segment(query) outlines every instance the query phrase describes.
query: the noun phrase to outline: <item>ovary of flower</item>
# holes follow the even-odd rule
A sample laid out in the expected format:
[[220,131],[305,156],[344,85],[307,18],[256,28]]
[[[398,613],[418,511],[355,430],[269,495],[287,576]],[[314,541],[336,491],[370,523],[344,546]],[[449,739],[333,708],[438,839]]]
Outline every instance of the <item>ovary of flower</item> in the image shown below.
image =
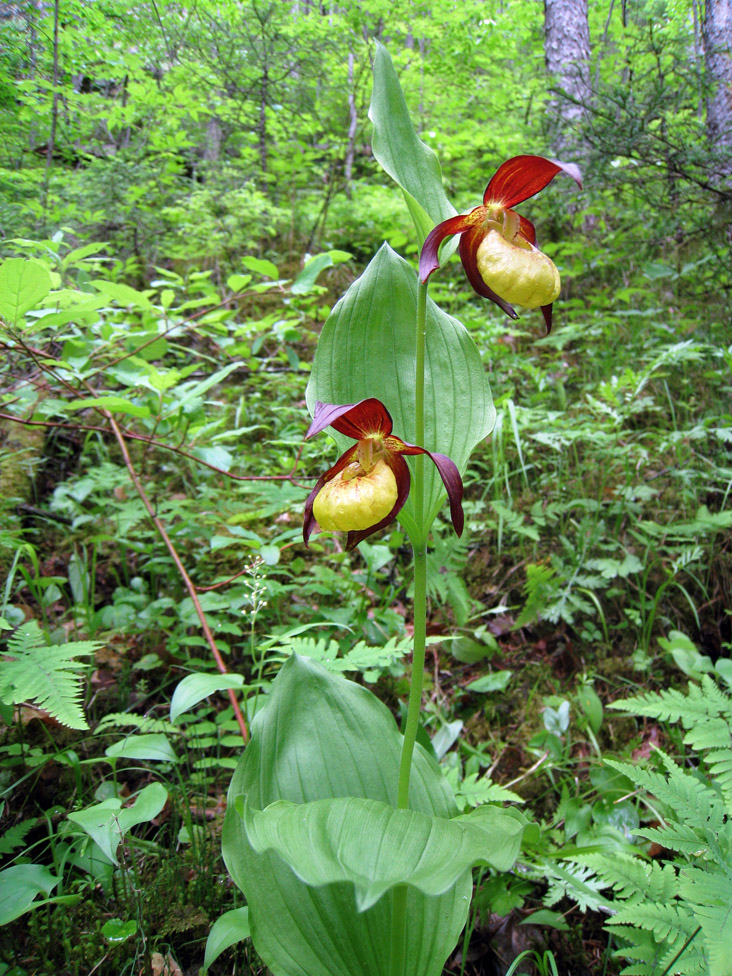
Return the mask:
[[510,303],[532,308],[549,305],[555,301],[560,291],[560,277],[556,267],[549,257],[518,235],[509,241],[497,226],[488,229],[477,249],[476,262],[481,276],[486,285]]
[[378,459],[369,470],[364,470],[359,462],[352,463],[323,486],[313,502],[313,514],[322,529],[337,531],[361,531],[374,525],[390,513],[396,502],[398,491],[394,472],[383,459]]

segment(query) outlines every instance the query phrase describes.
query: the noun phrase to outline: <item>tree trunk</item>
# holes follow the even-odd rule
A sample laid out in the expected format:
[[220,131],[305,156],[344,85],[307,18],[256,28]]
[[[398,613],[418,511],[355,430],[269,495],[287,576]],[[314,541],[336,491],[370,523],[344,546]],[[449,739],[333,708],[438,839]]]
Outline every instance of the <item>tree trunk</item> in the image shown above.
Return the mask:
[[59,100],[58,89],[58,52],[59,30],[59,0],[55,0],[54,11],[53,54],[53,93],[50,132],[46,149],[46,159],[43,190],[43,200],[44,210],[47,206],[50,176],[54,153],[58,113],[58,104]]
[[703,28],[703,41],[708,92],[706,102],[706,121],[708,137],[713,150],[718,156],[718,172],[724,177],[732,176],[732,0],[706,0]]
[[349,119],[348,138],[344,166],[345,193],[347,198],[351,200],[351,186],[353,166],[355,154],[355,143],[358,126],[354,80],[354,56],[353,51],[349,49],[348,64],[348,91]]
[[554,129],[553,144],[559,156],[576,149],[580,141],[578,129],[585,115],[591,96],[590,65],[590,48],[587,0],[544,0],[545,14],[545,58],[547,71],[554,80],[554,85],[551,90],[554,96],[548,108],[550,114],[554,116]]

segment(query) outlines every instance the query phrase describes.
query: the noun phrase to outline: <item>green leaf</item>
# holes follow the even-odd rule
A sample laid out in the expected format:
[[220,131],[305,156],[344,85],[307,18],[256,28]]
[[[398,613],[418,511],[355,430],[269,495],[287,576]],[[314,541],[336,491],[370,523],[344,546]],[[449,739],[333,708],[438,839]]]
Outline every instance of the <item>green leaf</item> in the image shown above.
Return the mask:
[[233,944],[250,937],[250,928],[248,918],[248,906],[228,911],[216,920],[211,929],[206,944],[203,968],[204,973],[222,953]]
[[97,279],[90,282],[99,292],[106,296],[108,300],[112,300],[122,307],[127,307],[152,310],[153,306],[147,296],[127,285],[102,279]]
[[113,413],[119,413],[145,419],[151,416],[149,408],[135,403],[123,397],[112,395],[72,401],[65,405],[65,409],[71,411],[98,407]]
[[151,783],[139,793],[133,806],[123,808],[121,799],[113,796],[91,807],[69,814],[68,819],[82,828],[98,846],[103,855],[113,864],[117,864],[116,852],[121,839],[132,827],[142,823],[149,822],[161,812],[167,799],[167,791],[160,783]]
[[177,762],[178,758],[165,735],[156,733],[133,735],[114,743],[105,750],[105,754],[111,758]]
[[523,827],[518,821],[487,806],[455,821],[410,810],[396,810],[388,803],[356,797],[325,799],[303,804],[278,801],[261,812],[250,808],[245,797],[237,799],[237,809],[242,817],[249,842],[257,852],[275,851],[307,885],[317,886],[347,882],[354,884],[357,910],[362,912],[372,907],[391,888],[403,884],[414,886],[427,895],[440,895],[452,888],[466,868],[478,863],[490,864],[500,870],[509,870],[518,855]]
[[103,936],[111,943],[120,943],[137,933],[137,922],[133,920],[124,921],[118,918],[111,918],[102,927],[101,931]]
[[[379,397],[393,416],[395,434],[408,442],[415,443],[415,367],[414,362],[417,277],[412,267],[385,244],[336,306],[322,330],[307,390],[307,401],[311,411],[316,400],[337,404],[353,403],[368,397]],[[491,432],[496,417],[485,370],[473,340],[459,321],[450,316],[428,299],[426,325],[425,443],[419,446],[448,455],[463,473],[474,446]],[[430,525],[440,506],[445,490],[434,465],[425,461],[425,524]],[[409,498],[398,518],[410,535],[418,532],[413,504]],[[341,451],[354,442],[339,434],[334,435]]]
[[22,316],[37,305],[51,291],[52,281],[48,268],[34,259],[10,258],[0,263],[0,317],[11,325],[15,325]]
[[[395,806],[399,762],[402,738],[388,709],[365,688],[328,673],[315,663],[294,655],[286,661],[275,680],[266,705],[252,723],[252,737],[232,780],[224,826],[223,855],[230,873],[247,898],[253,942],[263,960],[276,976],[378,976],[389,971],[391,898],[383,898],[365,912],[357,913],[352,884],[339,883],[310,888],[274,853],[258,854],[250,845],[244,823],[235,808],[236,796],[246,795],[251,805],[261,810],[280,799],[301,804],[334,797],[362,797]],[[453,888],[439,896],[426,896],[411,885],[407,890],[406,963],[403,976],[440,976],[442,965],[455,944],[466,919],[471,891],[471,873],[465,870]],[[414,758],[409,798],[411,810],[434,817],[451,818],[457,812],[452,793],[437,764],[418,746]]]
[[0,871],[0,925],[5,925],[28,911],[37,895],[41,893],[48,895],[59,882],[60,878],[53,875],[46,867],[36,864],[19,864]]
[[81,703],[82,688],[80,672],[86,670],[86,665],[74,658],[91,654],[103,645],[98,642],[86,641],[55,645],[48,645],[36,620],[21,626],[8,642],[8,658],[0,659],[0,701],[11,704],[33,701],[61,723],[75,729],[88,729]]
[[174,722],[178,716],[188,711],[206,697],[219,691],[229,689],[241,689],[244,683],[243,675],[233,674],[189,674],[180,681],[176,687],[170,704],[170,721]]
[[372,148],[375,157],[382,167],[402,189],[421,242],[435,225],[456,213],[444,193],[440,164],[434,152],[417,137],[395,69],[386,48],[377,41],[373,72],[374,83],[369,116],[374,125]]
[[275,280],[279,278],[279,272],[277,266],[269,260],[257,258],[253,256],[245,256],[241,259],[243,265],[250,270]]
[[325,252],[317,255],[309,261],[302,272],[298,275],[290,289],[293,294],[304,294],[310,291],[314,286],[318,276],[325,268],[333,266],[334,262],[329,253]]
[[496,672],[485,675],[470,683],[466,687],[466,691],[484,693],[504,690],[509,682],[513,672],[509,670],[501,670]]

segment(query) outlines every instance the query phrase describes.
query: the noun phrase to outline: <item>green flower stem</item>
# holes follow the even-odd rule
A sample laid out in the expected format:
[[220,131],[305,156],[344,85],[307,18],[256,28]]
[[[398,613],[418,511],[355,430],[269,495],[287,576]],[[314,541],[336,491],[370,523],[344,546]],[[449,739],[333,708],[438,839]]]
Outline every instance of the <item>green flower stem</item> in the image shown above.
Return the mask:
[[[397,798],[397,809],[407,809],[409,805],[409,787],[412,762],[419,720],[423,684],[426,638],[426,542],[429,527],[424,524],[424,457],[418,455],[415,459],[413,481],[411,490],[419,536],[412,540],[414,557],[413,642],[412,670],[406,722],[399,771]],[[418,289],[416,328],[416,358],[415,410],[416,444],[424,445],[424,402],[425,380],[426,312],[427,285],[420,282]],[[391,976],[403,976],[406,958],[406,925],[407,887],[401,884],[392,891],[392,919]]]

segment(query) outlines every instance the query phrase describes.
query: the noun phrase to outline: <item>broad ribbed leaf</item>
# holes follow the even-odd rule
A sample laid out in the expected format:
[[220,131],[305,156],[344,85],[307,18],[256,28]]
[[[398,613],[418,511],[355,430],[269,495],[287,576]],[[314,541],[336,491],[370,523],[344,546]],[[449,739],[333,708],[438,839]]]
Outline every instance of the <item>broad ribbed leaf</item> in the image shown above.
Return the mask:
[[263,811],[252,809],[244,797],[237,800],[249,842],[257,852],[275,851],[303,881],[312,886],[349,882],[354,885],[357,910],[361,912],[370,908],[390,889],[401,884],[412,885],[426,895],[440,895],[453,886],[465,869],[479,863],[491,864],[503,870],[510,868],[518,855],[523,827],[517,819],[502,814],[494,808],[486,808],[479,814],[451,820],[411,810],[396,809],[384,802],[356,797],[342,797],[299,804],[278,801]]
[[[336,404],[354,403],[371,396],[385,403],[394,421],[394,434],[411,443],[416,443],[415,414],[415,335],[417,279],[414,269],[385,244],[336,306],[323,328],[306,394],[311,411],[316,400]],[[448,455],[463,473],[474,446],[491,432],[496,417],[489,386],[479,352],[464,326],[428,299],[426,324],[425,443],[418,446]],[[424,464],[426,484],[425,507],[429,526],[444,498],[444,487],[434,466],[427,459]],[[408,499],[398,518],[413,539],[419,537],[412,500]],[[335,436],[341,452],[354,442],[339,434]]]
[[[250,845],[244,823],[234,807],[237,796],[246,795],[251,805],[261,810],[280,799],[301,804],[334,797],[361,797],[395,805],[401,738],[389,710],[365,688],[328,673],[316,663],[293,655],[281,668],[265,708],[253,722],[252,738],[232,779],[223,837],[223,855],[230,873],[247,898],[252,936],[257,952],[276,976],[380,976],[389,971],[391,897],[383,897],[369,910],[357,913],[352,884],[340,882],[315,888],[307,885],[274,853],[258,854]],[[426,896],[413,887],[408,888],[406,976],[439,976],[444,961],[453,948],[467,916],[471,890],[470,872],[465,870],[455,886],[440,896]],[[436,764],[418,746],[414,761],[410,790],[410,808],[421,813],[450,819],[457,812],[452,794]]]
[[372,148],[375,157],[382,167],[402,189],[420,239],[420,246],[432,227],[456,213],[445,194],[442,183],[441,167],[435,153],[419,139],[415,131],[395,69],[386,48],[377,41],[373,72],[373,88],[369,117],[374,125]]

